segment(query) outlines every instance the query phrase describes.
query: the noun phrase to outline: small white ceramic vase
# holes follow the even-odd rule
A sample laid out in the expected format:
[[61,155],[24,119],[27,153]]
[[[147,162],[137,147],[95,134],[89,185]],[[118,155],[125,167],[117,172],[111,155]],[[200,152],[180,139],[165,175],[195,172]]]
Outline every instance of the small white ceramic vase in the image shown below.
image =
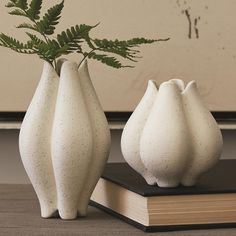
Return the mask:
[[147,87],[146,91],[143,97],[138,105],[130,117],[123,130],[121,140],[121,148],[124,158],[131,167],[141,175],[145,178],[146,182],[151,185],[156,183],[156,179],[148,170],[144,165],[141,159],[140,152],[140,140],[143,129],[149,115],[150,111],[157,96],[158,91],[154,81],[150,80]]
[[147,121],[144,127],[140,142],[140,153],[142,161],[147,169],[155,176],[158,186],[163,187],[175,187],[179,185],[187,164],[191,146],[188,129],[185,118],[184,109],[182,102],[182,97],[178,87],[175,82],[169,81],[161,84],[159,88],[159,92],[151,110]]
[[50,217],[57,211],[57,197],[51,154],[51,130],[53,122],[56,101],[59,81],[59,78],[55,71],[49,63],[45,62],[42,75],[35,93],[22,123],[19,138],[19,148],[22,161],[29,178],[35,190],[39,200],[41,209],[41,216],[45,218]]
[[[143,169],[152,177],[152,181],[149,181],[145,178],[148,184],[152,184],[156,183],[161,187],[175,187],[181,184],[185,186],[191,186],[195,185],[198,178],[216,164],[220,157],[223,146],[222,136],[219,127],[211,114],[204,105],[198,93],[195,81],[190,82],[185,88],[183,80],[173,79],[160,85],[159,91],[154,95],[155,99],[147,100],[147,91],[142,100],[127,123],[122,134],[121,146],[124,157],[130,165],[132,167],[145,177],[142,171]],[[140,108],[141,112],[137,112]],[[143,101],[150,101],[146,103]],[[142,111],[146,112],[144,115]],[[142,127],[140,132],[140,126]]]
[[103,170],[109,154],[110,146],[110,134],[108,124],[106,118],[94,89],[88,73],[87,62],[83,63],[78,71],[76,63],[65,61],[61,64],[60,79],[53,68],[47,63],[45,63],[43,74],[38,87],[27,112],[21,128],[19,141],[22,160],[26,170],[35,190],[39,200],[41,208],[41,216],[47,218],[53,216],[58,209],[61,219],[72,219],[76,218],[78,214],[82,216],[86,215],[90,197],[97,182]]

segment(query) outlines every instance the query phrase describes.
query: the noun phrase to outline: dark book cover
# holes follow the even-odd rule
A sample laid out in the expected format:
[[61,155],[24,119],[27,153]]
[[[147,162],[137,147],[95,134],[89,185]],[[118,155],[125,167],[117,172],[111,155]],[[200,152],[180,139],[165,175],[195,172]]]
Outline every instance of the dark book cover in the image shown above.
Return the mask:
[[[145,197],[155,196],[176,195],[182,195],[205,194],[236,193],[236,160],[222,160],[217,163],[217,165],[199,179],[197,183],[194,187],[188,187],[180,186],[177,188],[160,188],[157,186],[152,186],[148,185],[142,177],[136,172],[126,163],[108,163],[105,168],[102,177],[103,178],[136,193],[141,195]],[[165,226],[145,226],[136,222],[105,207],[97,203],[91,201],[91,205],[93,205],[114,215],[124,220],[128,223],[132,224],[141,229],[147,232],[160,231],[184,230],[189,229],[219,228],[228,227],[236,227],[236,222],[234,223],[194,225],[187,225]]]

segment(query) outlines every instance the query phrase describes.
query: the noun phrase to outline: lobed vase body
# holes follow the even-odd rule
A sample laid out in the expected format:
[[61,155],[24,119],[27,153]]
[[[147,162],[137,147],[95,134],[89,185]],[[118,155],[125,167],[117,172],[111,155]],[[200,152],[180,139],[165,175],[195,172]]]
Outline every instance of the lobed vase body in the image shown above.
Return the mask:
[[59,81],[59,78],[54,70],[49,63],[45,62],[42,75],[39,83],[22,123],[19,138],[19,148],[22,161],[29,178],[37,194],[40,204],[42,217],[50,217],[57,211],[57,197],[51,154],[51,128],[53,123],[56,100]]
[[223,147],[223,142],[222,135],[218,126],[215,120],[212,115],[205,106],[197,90],[196,83],[193,81],[188,84],[186,88],[183,92],[183,102],[188,126],[191,136],[192,147],[190,157],[191,155],[191,160],[188,164],[185,172],[182,178],[181,183],[186,186],[190,186],[195,185],[198,178],[200,176],[214,166],[218,161],[221,155]]
[[136,171],[143,176],[148,184],[154,184],[156,181],[155,177],[148,170],[144,165],[141,159],[140,152],[140,140],[143,129],[149,115],[151,109],[155,100],[158,95],[158,91],[154,81],[150,80],[147,87],[146,91],[143,97],[138,105],[130,117],[123,130],[121,140],[121,148],[124,158],[129,165]]
[[[141,166],[147,170],[155,181],[145,181],[149,184],[156,184],[161,187],[175,187],[181,184],[185,186],[191,186],[195,185],[198,178],[216,164],[220,157],[223,146],[222,136],[219,127],[211,114],[204,105],[198,93],[195,81],[190,82],[185,88],[183,80],[173,79],[160,85],[158,93],[155,96],[155,101],[151,100],[146,100],[147,92],[125,126],[122,136],[121,148],[124,156],[130,166],[134,168],[137,172],[142,173],[136,166]],[[142,111],[146,112],[145,116],[142,112],[138,113],[139,107],[142,107]],[[129,146],[129,142],[136,144]],[[141,130],[138,128],[141,123]],[[146,104],[142,101],[148,101]],[[139,121],[143,119],[143,123]]]
[[174,187],[178,186],[186,167],[189,151],[191,146],[189,140],[189,135],[187,126],[185,120],[184,108],[182,102],[182,98],[177,85],[172,82],[163,82],[160,87],[158,95],[151,110],[143,131],[140,142],[140,153],[142,161],[147,169],[156,177],[156,183],[161,187]]
[[87,210],[90,198],[95,187],[102,173],[108,158],[110,150],[111,140],[110,132],[107,120],[104,113],[96,93],[92,83],[90,77],[87,64],[87,61],[82,63],[79,69],[79,77],[87,110],[92,131],[93,144],[92,145],[92,154],[88,169],[87,171],[86,180],[84,183],[83,190],[79,198],[78,208],[78,212],[80,216],[84,216],[87,214]]
[[41,215],[46,218],[54,216],[57,211],[62,219],[73,219],[80,215],[86,215],[89,200],[93,190],[102,172],[108,157],[110,148],[110,134],[107,121],[96,94],[89,76],[86,62],[82,65],[80,70],[77,69],[77,64],[67,61],[63,61],[61,68],[60,79],[57,75],[55,71],[49,64],[45,63],[43,74],[37,89],[27,112],[20,132],[19,143],[21,156],[23,163],[39,199],[41,210]]
[[87,173],[92,155],[92,130],[87,110],[82,88],[80,82],[77,69],[77,64],[67,61],[63,63],[61,70],[59,87],[53,126],[52,133],[52,158],[57,190],[58,206],[59,214],[62,219],[73,219],[77,217],[78,201],[79,197],[82,192]]

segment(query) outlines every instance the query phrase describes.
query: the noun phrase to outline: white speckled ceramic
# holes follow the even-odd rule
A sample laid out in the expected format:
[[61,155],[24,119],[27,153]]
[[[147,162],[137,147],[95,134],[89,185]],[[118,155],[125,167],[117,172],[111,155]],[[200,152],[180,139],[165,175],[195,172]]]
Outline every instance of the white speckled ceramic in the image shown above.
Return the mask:
[[[134,114],[139,117],[131,118],[125,127],[121,142],[122,151],[127,162],[140,173],[140,171],[136,166],[144,166],[148,172],[155,176],[155,181],[146,181],[150,184],[156,183],[161,187],[177,187],[180,183],[186,186],[194,186],[199,176],[214,166],[219,159],[223,147],[222,136],[219,128],[216,122],[201,100],[197,90],[196,83],[193,81],[188,84],[186,89],[183,80],[174,79],[167,82],[162,83],[150,109],[150,103],[146,104],[146,109],[144,102],[142,109],[147,112],[143,125],[140,121],[144,116],[142,112]],[[136,145],[129,145],[129,143],[133,144],[133,140],[137,135]],[[144,126],[140,133],[139,125]],[[129,134],[129,127],[132,127]]]
[[85,216],[87,212],[88,203],[93,190],[102,172],[108,157],[110,148],[110,133],[107,121],[94,89],[88,73],[87,62],[84,62],[78,72],[77,64],[72,62],[62,60],[60,79],[53,68],[47,63],[45,63],[43,74],[38,87],[24,119],[20,133],[19,143],[20,145],[20,151],[23,163],[39,199],[42,217],[51,217],[58,210],[59,214],[62,219],[74,219],[78,215]]
[[191,186],[195,184],[199,176],[203,173],[207,171],[216,164],[220,157],[223,147],[223,141],[221,133],[219,128],[215,120],[211,114],[205,106],[197,90],[196,83],[193,81],[188,84],[186,88],[183,92],[183,102],[185,110],[185,113],[189,129],[191,135],[192,147],[190,156],[192,160],[188,164],[186,170],[182,179],[181,183],[186,186]]
[[163,187],[175,187],[179,185],[182,175],[185,170],[191,146],[190,139],[185,117],[181,94],[178,87],[174,82],[169,81],[160,84],[158,96],[155,101],[143,130],[140,142],[140,153],[142,161],[147,169],[155,176],[158,186]]
[[44,65],[42,76],[30,105],[27,111],[21,127],[19,138],[19,146],[21,158],[26,171],[39,199],[42,217],[49,217],[53,215],[57,209],[57,199],[55,183],[51,157],[51,129],[53,121],[59,81],[59,78],[54,70],[49,63],[45,62]]
[[147,169],[144,165],[141,159],[140,154],[140,140],[143,129],[149,115],[151,109],[156,98],[158,94],[158,90],[157,89],[154,81],[150,80],[147,87],[146,91],[143,97],[126,124],[122,133],[121,142],[121,148],[124,158],[131,167],[144,177],[147,183],[152,185],[152,184],[156,183],[156,179]]
[[83,190],[79,198],[78,211],[79,215],[83,216],[86,215],[87,211],[88,204],[92,193],[101,175],[107,161],[109,154],[111,141],[110,132],[107,120],[101,106],[90,78],[87,65],[87,61],[84,61],[80,67],[79,72],[79,77],[83,92],[83,94],[88,112],[90,122],[92,130],[93,143],[92,158],[90,162],[89,167],[87,171],[86,180],[84,183]]
[[87,110],[82,88],[80,82],[77,69],[77,64],[67,61],[63,63],[61,70],[60,80],[52,133],[52,159],[56,183],[59,215],[60,215],[62,219],[72,219],[77,217],[78,201],[83,189],[92,155],[92,148],[93,144],[92,135],[92,129]]

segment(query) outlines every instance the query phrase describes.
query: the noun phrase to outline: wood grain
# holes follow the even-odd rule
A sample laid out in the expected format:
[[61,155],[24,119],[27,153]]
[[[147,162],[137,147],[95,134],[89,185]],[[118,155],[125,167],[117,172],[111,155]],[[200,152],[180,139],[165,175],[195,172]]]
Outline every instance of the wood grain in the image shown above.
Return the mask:
[[[40,216],[39,205],[33,189],[30,185],[0,185],[0,236],[22,236],[47,236],[72,236],[76,235],[83,236],[95,235],[96,236],[106,236],[110,235],[114,236],[123,235],[121,236],[132,235],[146,235],[146,234],[130,225],[127,224],[93,207],[89,207],[89,212],[87,218],[81,218],[71,221],[64,221],[58,218],[50,219],[42,219]],[[205,230],[183,231],[164,233],[155,233],[150,235],[166,236],[165,235],[181,236],[204,235],[220,236],[227,235],[236,236],[236,229],[220,229],[216,230]]]

